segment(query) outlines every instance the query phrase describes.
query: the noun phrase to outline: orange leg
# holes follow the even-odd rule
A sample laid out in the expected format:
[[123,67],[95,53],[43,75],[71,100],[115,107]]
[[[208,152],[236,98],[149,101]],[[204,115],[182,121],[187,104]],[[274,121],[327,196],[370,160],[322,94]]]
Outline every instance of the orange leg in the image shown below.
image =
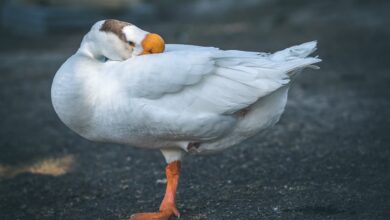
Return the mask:
[[176,207],[175,203],[177,186],[178,185],[180,170],[180,161],[174,161],[170,163],[166,166],[167,185],[165,195],[160,206],[159,212],[142,213],[138,213],[134,214],[130,217],[130,220],[169,220],[169,218],[173,216],[180,217],[180,214]]

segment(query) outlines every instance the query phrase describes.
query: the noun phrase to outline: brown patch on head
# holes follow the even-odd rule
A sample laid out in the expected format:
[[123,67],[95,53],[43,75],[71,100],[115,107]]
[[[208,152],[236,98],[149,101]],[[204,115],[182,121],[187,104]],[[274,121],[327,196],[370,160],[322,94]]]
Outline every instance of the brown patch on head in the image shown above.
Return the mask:
[[99,31],[110,32],[118,36],[118,38],[125,42],[127,42],[126,36],[125,35],[122,30],[125,26],[132,25],[132,24],[125,22],[113,19],[109,19],[105,21]]

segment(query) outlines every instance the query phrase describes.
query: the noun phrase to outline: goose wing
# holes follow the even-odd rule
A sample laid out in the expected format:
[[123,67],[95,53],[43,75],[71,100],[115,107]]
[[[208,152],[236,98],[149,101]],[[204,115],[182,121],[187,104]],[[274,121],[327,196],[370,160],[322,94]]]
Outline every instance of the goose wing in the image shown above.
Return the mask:
[[[286,54],[286,59],[281,59],[279,55],[275,60],[271,54],[239,51],[225,51],[214,48],[210,48],[186,45],[168,45],[166,53],[137,57],[120,64],[116,72],[120,74],[121,81],[126,84],[126,91],[133,104],[137,104],[147,117],[145,122],[155,135],[170,139],[185,140],[205,140],[217,138],[230,130],[237,121],[236,112],[251,105],[261,98],[271,93],[284,85],[288,84],[290,80],[288,73],[320,61],[316,58],[307,58],[299,56],[301,52],[296,55]],[[304,52],[315,49],[314,43],[307,48]],[[154,123],[158,123],[158,128],[153,129]]]

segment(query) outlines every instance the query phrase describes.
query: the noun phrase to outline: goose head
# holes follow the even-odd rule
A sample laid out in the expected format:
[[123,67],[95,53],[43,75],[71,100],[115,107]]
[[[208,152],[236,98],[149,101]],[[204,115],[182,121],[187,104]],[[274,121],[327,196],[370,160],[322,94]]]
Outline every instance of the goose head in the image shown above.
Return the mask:
[[136,26],[126,22],[111,19],[96,22],[88,33],[84,37],[80,47],[80,51],[96,59],[103,60],[107,59],[111,60],[120,61],[128,59],[136,56],[155,53],[162,53],[165,48],[165,43],[162,37],[157,34],[148,32],[141,29]]

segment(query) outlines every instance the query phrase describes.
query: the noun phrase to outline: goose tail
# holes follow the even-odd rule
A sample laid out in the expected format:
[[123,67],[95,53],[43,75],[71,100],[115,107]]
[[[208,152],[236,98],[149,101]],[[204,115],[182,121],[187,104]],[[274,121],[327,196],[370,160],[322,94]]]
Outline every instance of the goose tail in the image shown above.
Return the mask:
[[301,72],[302,69],[307,68],[319,69],[319,67],[314,64],[322,61],[317,56],[311,57],[309,55],[316,51],[317,47],[317,41],[312,41],[308,42],[302,44],[290,47],[280,51],[274,53],[274,54],[270,55],[270,59],[274,61],[284,63],[281,65],[284,70],[288,72],[288,76],[291,77],[295,76],[297,73]]

